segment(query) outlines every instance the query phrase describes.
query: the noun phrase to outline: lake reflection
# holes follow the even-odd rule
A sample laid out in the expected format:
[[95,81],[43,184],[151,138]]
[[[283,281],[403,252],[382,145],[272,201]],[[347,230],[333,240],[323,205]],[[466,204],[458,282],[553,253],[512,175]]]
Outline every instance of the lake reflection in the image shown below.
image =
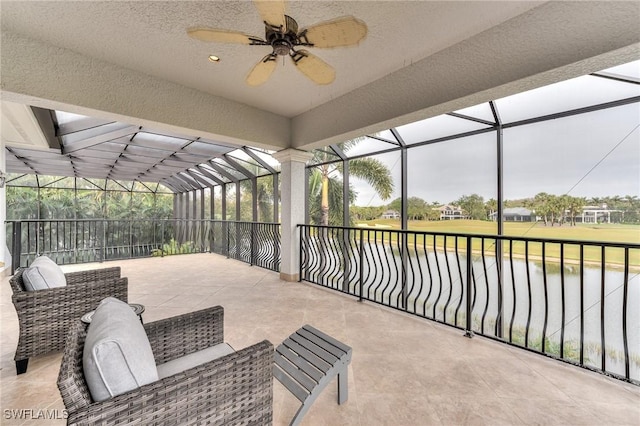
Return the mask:
[[[499,335],[495,322],[501,312],[503,338],[524,346],[527,337],[529,347],[542,351],[542,335],[546,325],[545,352],[560,356],[560,342],[564,341],[564,358],[579,362],[581,322],[584,328],[584,364],[625,376],[623,326],[624,273],[621,269],[605,267],[604,274],[599,266],[585,266],[582,278],[579,265],[566,265],[563,279],[559,262],[547,262],[544,269],[541,261],[510,260],[505,256],[502,266],[503,284],[500,289],[495,256],[473,255],[472,310],[473,328],[475,332],[493,336]],[[411,250],[404,266],[397,250],[377,243],[366,244],[362,274],[364,297],[396,307],[403,306],[400,281],[401,271],[406,269],[407,307],[408,311],[449,323],[464,326],[466,299],[466,256],[454,252],[438,253]],[[630,375],[632,379],[640,380],[640,278],[638,272],[630,272],[626,293],[627,309],[626,316],[628,353],[630,357]],[[350,268],[350,292],[359,294],[359,271],[357,258],[352,257]],[[604,330],[606,357],[604,367],[601,358],[602,326]]]

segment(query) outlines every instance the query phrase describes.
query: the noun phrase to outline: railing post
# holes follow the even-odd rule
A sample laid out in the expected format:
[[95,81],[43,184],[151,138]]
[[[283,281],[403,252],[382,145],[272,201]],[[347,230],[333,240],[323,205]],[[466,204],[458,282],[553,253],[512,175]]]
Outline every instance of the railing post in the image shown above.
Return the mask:
[[240,244],[241,236],[241,227],[240,223],[236,221],[235,224],[235,259],[240,260],[242,259],[241,254],[241,248]]
[[340,243],[341,248],[342,256],[344,264],[343,265],[343,282],[342,291],[349,293],[349,288],[350,264],[349,245],[349,240],[350,230],[346,228],[342,228],[342,238],[340,239],[341,245]]
[[[280,229],[281,225],[277,223],[273,225],[274,235],[274,261],[273,266],[274,264],[274,270],[278,272],[280,271],[281,259],[280,249],[281,247],[281,237],[282,233]],[[301,281],[301,277],[299,274],[299,282]]]
[[215,223],[213,219],[209,219],[209,239],[210,253],[214,253],[215,251],[215,228],[214,230]]
[[151,253],[153,253],[153,251],[157,246],[157,221],[159,219],[154,218],[152,221],[153,239]]
[[224,224],[225,228],[226,242],[226,249],[225,254],[228,259],[230,256],[230,228],[228,223],[229,222],[225,220]]
[[299,272],[298,276],[299,278],[298,282],[301,282],[303,278],[303,234],[305,231],[306,225],[298,225],[297,227],[299,230],[299,236],[300,234],[299,243]]
[[[35,239],[35,251],[36,255],[37,255],[44,251],[44,223],[40,221],[36,222],[35,231],[36,234]],[[31,241],[29,237],[27,240],[28,248],[27,252],[29,253],[31,251],[30,248]],[[29,234],[29,230],[30,228],[27,222],[27,234]],[[40,244],[40,237],[42,234],[42,244]],[[39,248],[42,247],[42,250]],[[50,227],[51,230],[51,224]]]
[[213,252],[218,254],[222,254],[223,247],[222,244],[224,240],[224,235],[222,234],[223,230],[222,226],[222,222],[217,220],[212,220],[212,242]]
[[471,295],[472,287],[472,239],[469,235],[466,238],[467,245],[466,250],[466,319],[466,323],[465,336],[471,338],[474,334],[472,330],[472,299]]
[[251,232],[250,238],[250,242],[251,246],[250,251],[250,266],[252,266],[256,263],[254,262],[255,250],[255,227],[256,223],[251,221],[250,226],[250,234]]
[[364,270],[363,266],[364,262],[363,234],[363,230],[362,228],[358,230],[360,234],[359,237],[359,266],[358,264],[359,270],[359,302],[363,302],[364,278]]
[[[69,262],[72,263],[77,263],[78,251],[77,249],[78,245],[78,222],[77,220],[72,223],[74,230],[75,239],[73,242],[73,250],[71,250],[73,258],[73,262]],[[84,228],[83,231],[84,233]]]
[[329,227],[321,226],[317,227],[317,235],[318,241],[317,246],[319,253],[319,266],[317,276],[318,283],[323,286],[327,285],[325,284],[325,278],[327,274],[325,270],[327,263],[326,259],[328,255],[325,251],[325,244],[329,245]]
[[[408,283],[408,233],[400,233],[398,236],[401,242],[401,276],[401,280],[402,302],[404,310],[407,311],[408,307],[408,293],[407,289]],[[446,315],[446,309],[445,312]]]
[[21,253],[22,248],[21,239],[22,232],[21,229],[21,221],[13,221],[12,238],[12,263],[11,267],[12,269],[11,273],[14,274],[16,270],[20,267]]
[[164,250],[165,230],[165,220],[162,220],[161,225],[161,230],[160,247],[161,257],[164,257]]
[[102,232],[101,257],[101,261],[105,261],[106,259],[106,244],[107,244],[106,240],[106,236],[107,220],[103,220],[102,223]]
[[[504,292],[503,259],[503,244],[504,240],[501,238],[496,240],[496,260],[498,284],[498,310],[496,322],[496,337],[501,338],[503,337],[503,321],[504,315],[503,296]],[[484,256],[484,253],[481,255]]]

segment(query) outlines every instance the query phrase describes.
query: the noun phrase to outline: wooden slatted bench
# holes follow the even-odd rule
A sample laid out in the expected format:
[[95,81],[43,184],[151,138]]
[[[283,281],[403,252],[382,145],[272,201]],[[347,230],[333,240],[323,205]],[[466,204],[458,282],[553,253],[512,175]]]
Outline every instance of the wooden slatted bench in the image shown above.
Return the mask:
[[290,425],[298,425],[320,393],[334,377],[338,375],[338,404],[344,403],[348,397],[348,366],[351,361],[352,348],[309,325],[305,325],[290,336],[280,345],[276,349],[275,354],[274,375],[302,404],[291,421]]

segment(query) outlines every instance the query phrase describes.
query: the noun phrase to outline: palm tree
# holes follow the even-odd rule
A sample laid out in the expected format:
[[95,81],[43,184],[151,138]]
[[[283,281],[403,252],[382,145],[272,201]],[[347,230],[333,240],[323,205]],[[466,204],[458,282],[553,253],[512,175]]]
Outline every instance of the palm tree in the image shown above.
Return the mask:
[[[485,202],[485,208],[487,216],[487,218],[491,219],[493,214],[498,212],[497,211],[498,207],[498,203],[496,199],[492,198]],[[496,219],[498,216],[500,215],[496,215]]]
[[37,190],[29,187],[16,187],[8,186],[6,192],[6,212],[7,220],[19,220],[38,219],[39,215]]
[[582,197],[578,197],[568,196],[568,203],[567,208],[569,212],[571,223],[574,227],[576,224],[576,216],[581,213],[583,208],[586,204],[586,199]]
[[[334,212],[339,213],[341,209],[336,212],[336,208],[340,208],[343,200],[342,183],[343,165],[342,161],[328,164],[322,164],[337,158],[325,150],[315,150],[313,162],[320,165],[312,170],[310,177],[310,210],[320,197],[318,224],[323,225],[328,225],[330,221],[330,216],[338,222],[338,218]],[[365,181],[370,184],[380,197],[384,200],[390,199],[394,186],[390,171],[382,162],[373,158],[366,157],[357,159],[349,160],[349,174]],[[360,137],[337,145],[346,153],[365,139]],[[355,193],[350,189],[350,203],[355,197]]]
[[625,202],[625,206],[622,215],[622,221],[626,223],[635,223],[640,222],[640,198],[636,195],[626,195],[624,198]]
[[[549,219],[548,217],[551,212],[550,204],[552,197],[549,193],[542,192],[535,195],[532,202],[532,206],[538,216],[539,214],[543,219],[545,226],[547,225]],[[553,216],[552,218],[552,226],[553,224]]]
[[96,190],[86,190],[78,190],[75,202],[76,219],[98,219],[104,217],[104,211],[103,207],[104,201],[104,192]]
[[[322,224],[323,201],[325,206],[330,206],[326,209],[327,219],[325,223],[340,224],[342,223],[343,180],[339,176],[335,175],[326,180],[323,177],[323,173],[320,168],[312,168],[309,178],[309,214],[313,223]],[[349,202],[351,203],[355,198],[355,192],[349,189]],[[323,189],[323,180],[326,185]],[[322,191],[326,191],[324,197]]]
[[[267,222],[277,222],[278,218],[273,217],[275,199],[273,175],[264,175],[256,178],[256,188],[258,216],[258,221]],[[251,213],[251,203],[252,183],[249,178],[240,182],[240,187],[243,194],[241,203],[245,214],[249,219]],[[257,176],[260,172],[260,166],[256,163],[250,160],[245,160],[244,166],[252,173]]]

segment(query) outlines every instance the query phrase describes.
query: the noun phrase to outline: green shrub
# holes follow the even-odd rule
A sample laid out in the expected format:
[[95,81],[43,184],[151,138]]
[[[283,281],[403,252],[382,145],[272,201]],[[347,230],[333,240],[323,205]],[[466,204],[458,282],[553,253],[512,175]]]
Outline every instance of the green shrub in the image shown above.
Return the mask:
[[175,239],[171,239],[169,243],[163,244],[162,248],[153,250],[152,255],[155,256],[159,256],[179,254],[187,254],[196,252],[193,242],[189,241],[179,244]]

